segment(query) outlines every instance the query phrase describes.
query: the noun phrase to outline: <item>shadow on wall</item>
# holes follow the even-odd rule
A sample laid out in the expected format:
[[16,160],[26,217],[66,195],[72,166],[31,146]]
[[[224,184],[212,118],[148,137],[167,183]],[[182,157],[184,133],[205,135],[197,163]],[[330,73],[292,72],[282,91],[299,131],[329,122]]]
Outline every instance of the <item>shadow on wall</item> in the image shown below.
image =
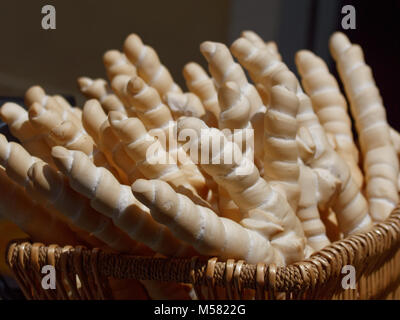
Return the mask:
[[[186,62],[195,61],[206,64],[199,51],[199,44],[207,39],[226,43],[229,24],[230,0],[215,1],[211,0],[193,1],[178,0],[166,1],[100,1],[88,0],[76,2],[66,1],[27,1],[15,0],[0,3],[0,37],[2,44],[0,55],[0,96],[13,96],[22,95],[29,86],[40,83],[49,93],[62,93],[76,95],[80,104],[83,100],[77,89],[76,80],[78,76],[105,77],[102,61],[102,54],[109,49],[122,49],[123,42],[127,35],[134,32],[140,35],[146,44],[153,46],[157,51],[162,61],[169,69],[178,83],[183,84],[182,68]],[[56,30],[43,30],[41,26],[42,15],[41,8],[47,4],[53,4],[56,9]]]

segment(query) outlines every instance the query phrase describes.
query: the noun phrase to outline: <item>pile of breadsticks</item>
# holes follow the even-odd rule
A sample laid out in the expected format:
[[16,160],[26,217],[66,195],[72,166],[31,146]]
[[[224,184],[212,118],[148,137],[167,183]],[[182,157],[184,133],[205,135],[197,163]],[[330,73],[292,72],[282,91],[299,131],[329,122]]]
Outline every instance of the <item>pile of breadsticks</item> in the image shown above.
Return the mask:
[[[266,43],[252,31],[245,31],[229,48],[220,43],[204,42],[199,49],[207,61],[209,73],[193,61],[185,65],[183,72],[188,91],[184,92],[174,81],[153,48],[144,44],[137,34],[129,35],[123,45],[123,52],[111,49],[102,56],[108,79],[78,78],[79,89],[88,99],[82,109],[72,106],[60,95],[49,96],[40,86],[31,87],[24,96],[27,110],[13,103],[5,103],[0,110],[0,116],[20,143],[10,142],[0,134],[0,212],[37,241],[67,245],[81,244],[124,253],[173,257],[216,256],[221,260],[230,258],[283,265],[300,261],[331,243],[348,235],[369,230],[373,224],[387,218],[399,201],[398,191],[400,135],[388,126],[384,107],[370,68],[365,64],[362,49],[351,43],[343,33],[335,33],[328,43],[346,92],[347,100],[322,59],[308,51],[298,51],[296,62],[301,83],[282,61],[275,42]],[[171,292],[180,297],[187,293],[184,288],[143,280],[142,285],[151,297],[171,297]],[[358,144],[354,140],[347,102],[358,134]]]

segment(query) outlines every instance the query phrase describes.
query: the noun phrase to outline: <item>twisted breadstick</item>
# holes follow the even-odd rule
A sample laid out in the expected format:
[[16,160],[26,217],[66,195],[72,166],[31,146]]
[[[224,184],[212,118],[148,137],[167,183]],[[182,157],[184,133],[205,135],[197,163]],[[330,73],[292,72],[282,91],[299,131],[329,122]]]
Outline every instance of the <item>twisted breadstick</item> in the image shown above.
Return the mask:
[[[318,207],[324,212],[329,211],[328,207],[330,206],[331,202],[336,200],[341,190],[341,181],[334,172],[331,172],[329,167],[325,168],[316,166],[312,167],[314,176],[316,176],[315,180],[318,187],[317,197]],[[313,136],[307,127],[299,127],[296,138],[298,148],[298,152],[300,156],[300,170],[303,165],[309,166],[308,164],[312,163],[316,157],[316,152],[319,151],[317,147]],[[304,193],[308,193],[307,189],[302,189]]]
[[[243,161],[248,159],[242,156],[242,153],[237,144],[228,140],[224,134],[219,130],[215,128],[210,128],[201,120],[194,118],[181,118],[178,123],[178,130],[180,134],[190,133],[191,140],[189,141],[190,155],[193,158],[199,158],[200,153],[200,165],[216,182],[227,190],[239,208],[247,212],[263,202],[260,198],[264,198],[266,194],[261,195],[256,192],[249,195],[242,193],[247,188],[240,186],[244,177],[251,176],[254,184],[260,179],[257,168],[249,161]],[[228,175],[229,172],[237,170],[239,174],[234,174]],[[217,146],[221,146],[223,151],[215,150]],[[211,145],[211,149],[206,147]]]
[[251,42],[257,47],[261,49],[265,49],[269,50],[271,54],[273,54],[276,59],[282,60],[282,59],[278,51],[278,49],[277,45],[274,41],[264,42],[264,41],[258,34],[253,31],[249,30],[246,30],[241,33],[241,37],[245,38]]
[[137,116],[141,119],[148,129],[159,128],[165,129],[163,126],[174,120],[170,110],[162,101],[160,96],[156,90],[148,85],[139,77],[131,78],[125,75],[118,75],[113,80],[111,84],[114,91],[120,97],[126,101],[127,105],[127,111],[137,113]]
[[131,34],[126,39],[124,43],[123,50],[128,59],[137,69],[138,75],[145,80],[147,84],[155,88],[163,99],[168,92],[177,92],[181,93],[182,91],[178,85],[173,81],[172,77],[166,67],[162,65],[156,52],[152,47],[143,44],[143,43],[139,36],[135,34]]
[[167,183],[159,180],[147,180],[139,179],[132,185],[132,189],[136,197],[151,208],[151,214],[155,220],[167,226],[177,237],[190,244],[201,254],[211,256],[217,255],[224,259],[230,258],[243,259],[250,263],[256,263],[260,262],[271,263],[284,264],[285,260],[277,249],[272,246],[272,243],[255,231],[247,229],[239,224],[228,219],[218,217],[212,210],[195,204],[187,197],[174,191]]
[[135,162],[137,167],[147,179],[161,179],[168,182],[177,187],[182,186],[196,193],[181,170],[177,166],[173,158],[166,152],[161,143],[148,133],[143,124],[138,118],[127,118],[122,114],[112,111],[109,115],[109,121],[114,132],[125,145],[127,153]]
[[45,201],[48,201],[62,213],[74,222],[74,224],[91,233],[110,247],[120,252],[143,252],[143,248],[126,234],[117,228],[108,217],[104,216],[90,207],[90,201],[68,186],[68,183],[61,173],[51,169],[44,162],[36,162],[29,170],[28,174],[30,179],[29,190]]
[[107,116],[101,106],[100,102],[96,99],[90,99],[85,102],[83,109],[82,119],[82,123],[86,131],[93,139],[96,144],[101,148],[100,139],[100,129],[103,123],[107,120]]
[[103,154],[97,150],[93,140],[85,131],[81,130],[81,126],[77,126],[73,121],[63,121],[59,114],[52,109],[46,109],[36,102],[32,104],[32,105],[29,111],[29,118],[33,126],[47,138],[46,140],[50,146],[61,145],[73,150],[81,150],[90,156],[97,165],[109,167],[109,165]]
[[186,64],[183,70],[183,75],[185,79],[188,89],[199,97],[204,106],[205,109],[214,115],[215,119],[219,119],[220,108],[218,102],[217,92],[215,88],[213,80],[208,76],[206,72],[201,66],[193,62],[189,62],[191,63]]
[[287,70],[287,66],[277,57],[273,55],[270,51],[258,47],[248,40],[242,37],[234,42],[231,46],[230,49],[232,53],[238,60],[241,64],[248,72],[251,79],[257,84],[261,84],[267,90],[272,87],[271,81],[274,81],[273,75],[282,70]]
[[[319,203],[326,203],[327,199],[336,198],[339,191],[340,181],[331,173],[327,169],[315,168],[312,169],[299,160],[299,173],[298,184],[301,191],[296,214],[300,220],[308,243],[314,250],[320,250],[330,243],[330,238],[327,234],[332,231],[331,225],[327,225],[326,220],[327,212],[333,212],[330,208],[321,211],[325,214],[321,216],[318,207]],[[296,139],[298,146],[298,152],[301,158],[308,164],[315,156],[316,148],[314,141],[308,129],[304,127],[299,127]]]
[[[273,236],[275,241],[279,242],[285,257],[290,260],[304,255],[304,235],[299,221],[283,195],[277,191],[260,176],[256,167],[244,157],[236,144],[227,140],[225,136],[220,130],[213,128],[208,128],[201,120],[193,118],[186,118],[179,121],[178,128],[180,132],[184,130],[192,130],[196,132],[189,144],[195,145],[202,154],[201,166],[217,183],[225,188],[242,212],[241,223],[245,227],[256,230],[269,239]],[[213,154],[203,154],[202,149],[215,143],[222,146],[222,150],[217,151],[217,155]],[[209,137],[214,137],[210,144]]]
[[242,94],[239,87],[236,82],[229,81],[222,84],[218,91],[218,97],[219,103],[221,110],[218,121],[219,121],[219,129],[228,129],[232,130],[237,129],[245,129],[247,128],[252,129],[252,124],[248,121],[251,110],[250,104],[246,96]]
[[317,205],[318,205],[318,178],[314,170],[305,165],[301,165],[299,171],[299,185],[302,190],[307,190],[307,192],[302,192],[298,204],[297,212],[296,213],[302,223],[302,226],[308,243],[314,250],[318,251],[330,244],[330,242],[327,236],[325,226],[321,219]]
[[57,95],[55,95],[51,97],[62,107],[63,111],[63,113],[68,112],[73,113],[71,114],[73,115],[69,116],[64,115],[63,118],[64,120],[75,121],[77,125],[82,126],[81,120],[82,118],[82,109],[79,107],[73,107],[63,96]]
[[28,194],[10,178],[6,174],[4,169],[0,167],[0,188],[2,191],[0,197],[0,211],[3,216],[14,223],[31,237],[33,241],[42,242],[48,244],[55,243],[61,245],[77,245],[78,243],[76,236],[68,227],[68,226],[59,220],[40,204],[34,202]]
[[[328,142],[324,142],[324,147],[319,150],[317,149],[314,158],[308,163],[312,168],[325,169],[334,175],[341,183],[337,196],[332,206],[338,220],[340,230],[346,235],[365,231],[369,230],[372,224],[368,211],[367,203],[358,186],[351,176],[349,168],[345,162],[330,146]],[[315,145],[321,145],[321,138],[324,133],[320,127],[309,127]]]
[[107,116],[102,109],[99,102],[94,99],[87,101],[84,106],[83,117],[83,124],[86,129],[94,139],[98,147],[106,157],[109,163],[118,171],[118,175],[121,177],[121,182],[125,181],[130,184],[137,178],[143,177],[138,171],[135,163],[128,155],[121,141],[114,133],[109,124]]
[[304,50],[297,53],[296,58],[297,67],[302,78],[302,83],[307,93],[310,97],[317,115],[326,132],[333,135],[336,143],[336,150],[339,154],[346,162],[357,185],[361,187],[363,183],[363,175],[358,165],[358,150],[354,142],[351,127],[351,121],[347,111],[347,104],[345,99],[341,93],[336,79],[330,74],[328,68],[323,60],[309,51]]
[[[218,98],[221,110],[219,118],[219,128],[224,129],[223,131],[229,139],[235,141],[249,160],[254,161],[258,168],[263,166],[259,159],[254,157],[254,133],[252,125],[248,120],[248,116],[250,112],[250,105],[249,101],[244,94],[240,91],[240,87],[234,82],[225,82],[218,90]],[[255,138],[261,141],[263,136]]]
[[104,79],[97,79],[93,80],[87,77],[81,77],[77,80],[80,91],[88,98],[91,99],[96,99],[100,101],[102,107],[106,113],[113,111],[118,111],[126,114],[124,106],[115,94],[113,94],[107,83]]
[[[119,175],[122,176],[121,170],[127,177],[128,182],[132,183],[137,179],[143,177],[136,167],[135,161],[131,159],[127,153],[124,145],[115,134],[111,127],[106,114],[105,114],[97,100],[93,99],[86,102],[83,112],[83,124],[87,131],[93,136],[96,143],[100,150],[102,150],[111,164],[118,169]],[[174,291],[173,297],[181,299],[186,299],[188,294],[186,289],[177,285],[170,286],[166,286],[162,283],[154,281],[142,281],[152,299],[171,299],[170,289]]]
[[240,212],[239,208],[236,204],[230,197],[229,193],[221,186],[218,186],[218,209],[220,214],[218,214],[222,217],[228,218],[236,222],[239,222],[242,216]]
[[125,146],[120,140],[114,132],[107,118],[100,128],[100,142],[104,150],[111,154],[111,158],[110,163],[113,163],[115,167],[119,169],[126,178],[127,184],[133,183],[136,179],[144,177],[138,168],[135,161],[129,156]]
[[239,64],[234,62],[233,58],[226,46],[220,43],[206,42],[201,44],[200,50],[209,63],[209,71],[215,80],[217,87],[221,87],[224,82],[231,81],[236,82],[244,95],[248,99],[250,106],[250,111],[247,115],[247,119],[243,118],[243,121],[251,122],[255,132],[254,136],[256,139],[254,143],[255,151],[255,156],[261,160],[263,157],[263,144],[262,137],[264,128],[263,117],[266,109],[255,87],[248,82],[244,71]]
[[51,101],[46,104],[51,107],[46,108],[37,102],[35,102],[30,106],[28,114],[29,116],[29,120],[33,127],[45,137],[47,142],[51,148],[54,144],[48,137],[48,135],[52,129],[60,125],[63,121],[62,117],[52,106],[54,102]]
[[[342,158],[334,151],[329,143],[325,132],[312,108],[311,102],[308,96],[304,94],[299,84],[296,80],[296,94],[300,103],[297,118],[298,126],[307,128],[313,139],[316,150],[312,159],[308,161],[308,165],[313,168],[324,169],[332,173],[341,183],[340,189],[337,198],[332,207],[338,219],[339,225],[345,235],[368,230],[371,226],[371,220],[368,213],[367,203],[360,190],[350,174],[349,168]],[[259,49],[246,39],[240,38],[233,43],[231,49],[233,53],[237,58],[249,71],[249,73],[256,82],[262,84],[265,89],[269,90],[277,81],[282,71],[287,71],[288,69],[286,65],[274,57],[266,50]]]
[[137,75],[136,67],[129,62],[124,54],[117,50],[108,50],[103,56],[103,61],[109,81],[112,81],[115,76],[122,74],[127,75],[133,77]]
[[90,199],[90,203],[93,208],[107,217],[112,218],[116,226],[128,234],[131,238],[144,244],[151,248],[155,251],[168,256],[191,252],[189,248],[173,236],[168,229],[154,221],[149,214],[149,210],[134,197],[129,186],[121,185],[107,169],[95,166],[83,152],[68,150],[62,147],[53,147],[52,154],[55,161],[60,170],[68,177],[72,188],[81,194]]
[[[42,197],[44,201],[49,201],[63,213],[73,220],[74,224],[79,226],[92,233],[111,248],[119,252],[123,252],[135,254],[148,254],[149,250],[130,238],[126,233],[115,227],[110,218],[103,216],[95,210],[90,207],[88,200],[77,193],[67,186],[67,183],[61,174],[49,169],[43,162],[37,162],[29,169],[30,185],[30,190]],[[150,293],[154,290],[155,282],[147,282],[146,286]],[[137,291],[139,285],[135,282],[129,282],[129,286],[135,286]]]
[[[278,50],[277,44],[276,43],[272,41],[265,43],[255,32],[249,31],[243,31],[240,36],[248,40],[257,47],[261,49],[269,51],[270,54],[278,61],[282,61],[282,58]],[[262,84],[258,83],[255,84],[255,85],[258,92],[264,104],[267,106],[269,105],[269,101],[270,99],[269,95],[267,91]],[[253,79],[252,75],[250,73],[250,77]]]
[[[31,156],[22,146],[17,143],[11,142],[9,143],[3,135],[0,135],[0,165],[4,167],[5,171],[9,178],[25,189],[29,189],[29,181],[28,170],[37,162],[41,162],[40,159]],[[73,211],[66,214],[66,216],[50,203],[47,206],[47,201],[43,202],[42,197],[37,197],[35,192],[27,191],[27,193],[40,203],[47,208],[53,217],[67,224],[71,230],[77,233],[78,237],[92,245],[99,246],[101,243],[89,235],[80,228],[76,228],[68,217],[75,212]],[[55,169],[49,169],[50,172]],[[67,204],[68,210],[70,209]]]
[[92,156],[95,150],[95,145],[93,139],[88,135],[82,133],[79,129],[73,122],[68,121],[64,121],[59,125],[53,128],[49,133],[49,138],[53,141],[58,145],[64,146],[72,150],[79,150],[90,156]]
[[183,93],[170,92],[166,94],[166,98],[165,99],[169,107],[173,113],[175,118],[179,118],[181,116],[189,116],[199,118],[206,122],[206,124],[212,127],[217,127],[218,122],[215,116],[210,112],[206,110],[198,96],[191,92]]
[[296,213],[300,192],[298,183],[299,177],[299,165],[298,160],[299,154],[296,141],[297,125],[296,117],[299,106],[299,100],[296,95],[296,80],[293,74],[287,71],[283,71],[280,76],[281,82],[270,89],[270,105],[265,115],[264,122],[265,133],[264,136],[264,162],[264,177],[267,181],[272,182],[283,189],[289,203]]
[[56,112],[62,120],[67,121],[72,121],[77,125],[81,127],[81,123],[79,118],[76,113],[72,108],[70,104],[62,97],[58,95],[54,96],[48,96],[42,87],[38,86],[33,86],[26,91],[25,96],[25,103],[29,108],[35,103],[41,104],[40,105],[45,108],[50,108]]
[[138,77],[131,79],[126,76],[121,75],[116,77],[112,83],[113,87],[118,92],[126,97],[134,108],[137,114],[139,119],[143,122],[147,129],[154,129],[153,131],[156,135],[160,133],[161,137],[165,142],[165,146],[163,146],[177,163],[179,167],[183,172],[192,186],[195,187],[199,195],[203,196],[209,192],[206,186],[206,180],[197,167],[191,160],[177,140],[174,133],[174,129],[176,124],[172,117],[170,110],[166,105],[162,103],[161,99],[157,91],[153,88],[145,84],[143,80]]
[[93,140],[90,136],[79,130],[78,126],[75,126],[73,122],[68,121],[64,121],[58,126],[52,129],[49,134],[49,138],[57,145],[63,146],[71,150],[78,150],[83,152],[89,156],[93,160],[96,165],[111,168],[106,158],[102,152],[98,149]]
[[20,186],[25,187],[27,183],[27,172],[30,166],[39,159],[31,156],[20,144],[13,142],[8,142],[4,135],[0,134],[0,165],[5,169],[8,176]]
[[31,154],[47,162],[52,165],[54,164],[50,155],[51,150],[41,134],[33,127],[29,120],[27,111],[20,106],[14,103],[5,103],[0,109],[0,116],[3,121],[8,124],[8,126],[11,132]]
[[[250,105],[248,99],[241,93],[238,85],[234,82],[226,82],[218,89],[218,98],[221,111],[219,117],[219,128],[224,129],[229,129],[226,133],[227,138],[233,139],[243,151],[245,155],[251,161],[255,161],[253,152],[254,148],[254,141],[253,143],[254,134],[247,134],[246,129],[252,133],[252,124],[247,119],[250,112]],[[222,215],[235,221],[239,221],[240,214],[239,209],[233,200],[229,196],[228,192],[221,186],[219,186],[219,208]]]
[[234,62],[228,48],[224,44],[208,41],[201,44],[200,49],[203,55],[209,63],[209,70],[215,81],[218,88],[225,82],[230,81],[236,82],[250,102],[251,109],[249,121],[253,115],[258,112],[265,112],[265,108],[254,86],[249,83],[243,70],[239,64]]
[[[46,108],[41,104],[37,102],[33,102],[29,109],[28,113],[30,122],[37,132],[41,134],[46,142],[50,147],[50,148],[54,146],[57,142],[51,139],[49,135],[51,131],[55,128],[59,126],[64,122],[63,117],[58,108],[58,104],[56,102],[54,98],[48,98],[46,104]],[[78,126],[81,127],[81,125]]]
[[345,87],[346,93],[349,98],[351,111],[355,119],[356,127],[359,134],[360,146],[362,151],[367,184],[366,191],[372,217],[377,221],[383,221],[392,211],[396,206],[399,200],[397,184],[397,180],[399,173],[399,163],[391,140],[384,107],[378,90],[375,84],[371,70],[365,63],[361,47],[352,44],[343,33],[335,33],[330,40],[330,49],[333,57],[336,61],[338,70]]
[[50,98],[46,93],[42,87],[38,86],[31,86],[25,93],[24,102],[27,107],[29,107],[35,102],[39,103],[40,105],[45,106],[47,102],[48,99]]
[[174,114],[181,116],[191,116],[199,118],[203,118],[205,116],[206,112],[199,98],[195,94],[191,93],[181,93],[171,92],[166,94],[166,98],[165,99],[167,104]]

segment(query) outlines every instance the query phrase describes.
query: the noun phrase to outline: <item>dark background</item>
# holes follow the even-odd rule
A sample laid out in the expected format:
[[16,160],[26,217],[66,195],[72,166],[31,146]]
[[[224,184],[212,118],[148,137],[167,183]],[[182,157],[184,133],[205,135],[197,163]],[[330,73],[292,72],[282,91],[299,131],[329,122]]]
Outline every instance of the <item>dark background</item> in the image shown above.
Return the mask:
[[378,87],[383,98],[387,113],[387,117],[390,124],[398,130],[400,130],[400,91],[397,87],[400,83],[400,1],[396,0],[374,1],[342,1],[343,4],[351,4],[355,6],[357,11],[357,29],[347,31],[346,34],[350,37],[351,41],[359,44],[363,47],[366,61],[371,67]]
[[[367,62],[371,67],[385,103],[389,122],[400,131],[400,116],[397,87],[400,61],[399,38],[400,1],[390,0],[375,2],[365,1],[323,0],[214,0],[125,1],[121,0],[107,1],[84,0],[66,1],[17,0],[13,1],[1,1],[0,8],[0,96],[22,96],[28,87],[40,83],[50,94],[59,93],[75,96],[80,106],[85,101],[77,89],[76,78],[80,76],[105,77],[101,56],[108,49],[120,49],[125,38],[131,32],[138,33],[145,42],[156,49],[162,61],[170,70],[177,82],[184,87],[181,69],[188,61],[196,61],[206,66],[199,50],[200,43],[206,40],[219,41],[229,45],[239,36],[242,30],[251,29],[257,32],[266,40],[275,40],[286,63],[294,71],[294,55],[297,50],[308,48],[319,55],[329,64],[331,72],[335,72],[328,48],[328,38],[334,30],[341,30],[341,8],[348,3],[356,8],[357,30],[345,31],[353,42],[358,43],[363,47]],[[47,3],[56,7],[57,30],[42,30],[41,25],[41,7]]]

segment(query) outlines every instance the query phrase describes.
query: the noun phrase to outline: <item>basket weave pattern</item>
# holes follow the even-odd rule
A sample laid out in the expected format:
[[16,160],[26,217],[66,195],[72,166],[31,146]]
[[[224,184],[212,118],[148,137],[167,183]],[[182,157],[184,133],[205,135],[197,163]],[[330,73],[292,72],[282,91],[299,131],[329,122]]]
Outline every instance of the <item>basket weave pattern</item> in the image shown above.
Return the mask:
[[[192,284],[199,299],[400,299],[400,208],[397,208],[385,222],[375,225],[371,231],[351,236],[334,243],[320,251],[313,254],[309,259],[284,267],[261,264],[253,265],[240,261],[229,260],[225,262],[218,262],[217,258],[206,259],[197,257],[186,259],[140,257],[120,254],[106,253],[98,249],[89,250],[83,247],[60,247],[56,245],[47,246],[39,243],[32,244],[26,241],[14,241],[9,245],[6,259],[26,297],[32,299],[113,299],[109,284],[109,278],[120,279],[155,280],[179,282]],[[41,285],[42,275],[41,268],[45,265],[53,265],[56,271],[56,290],[44,290]],[[342,268],[346,265],[354,266],[356,273],[356,289],[342,289]]]

